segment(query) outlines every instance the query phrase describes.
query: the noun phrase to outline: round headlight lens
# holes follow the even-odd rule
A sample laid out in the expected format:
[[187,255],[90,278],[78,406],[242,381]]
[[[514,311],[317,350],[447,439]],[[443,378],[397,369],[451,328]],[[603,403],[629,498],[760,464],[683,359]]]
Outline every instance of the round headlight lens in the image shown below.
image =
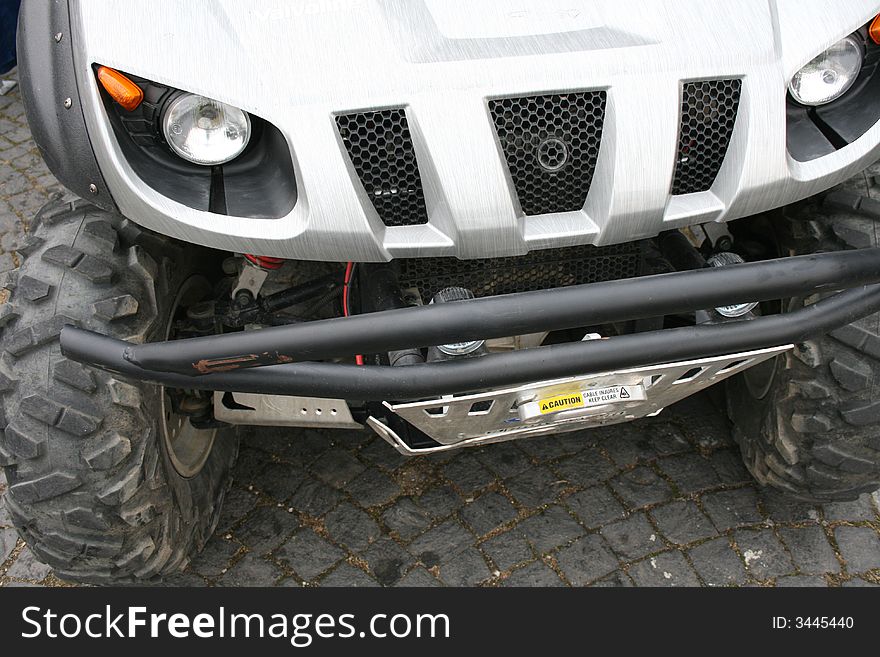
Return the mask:
[[796,73],[790,82],[789,89],[795,100],[804,105],[815,106],[826,104],[842,96],[854,83],[862,66],[863,60],[863,47],[854,37],[850,36],[835,44],[812,60]]
[[251,132],[251,124],[249,116],[242,110],[227,104],[195,94],[182,94],[173,100],[164,111],[162,122],[164,135],[171,148],[181,157],[191,162],[202,165],[217,165],[230,161],[239,155],[247,147]]

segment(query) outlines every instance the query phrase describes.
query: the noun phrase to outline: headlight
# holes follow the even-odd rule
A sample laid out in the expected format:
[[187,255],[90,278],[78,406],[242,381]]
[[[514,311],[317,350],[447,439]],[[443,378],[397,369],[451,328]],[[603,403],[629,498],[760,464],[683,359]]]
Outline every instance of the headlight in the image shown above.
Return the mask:
[[250,138],[251,126],[250,117],[243,111],[230,105],[195,94],[182,94],[173,100],[164,111],[162,123],[165,138],[173,150],[181,157],[193,163],[204,165],[217,165],[230,161],[239,155],[246,147]]
[[854,83],[863,63],[863,47],[852,35],[835,44],[808,63],[793,76],[788,89],[796,101],[804,105],[815,106],[826,104],[842,96]]

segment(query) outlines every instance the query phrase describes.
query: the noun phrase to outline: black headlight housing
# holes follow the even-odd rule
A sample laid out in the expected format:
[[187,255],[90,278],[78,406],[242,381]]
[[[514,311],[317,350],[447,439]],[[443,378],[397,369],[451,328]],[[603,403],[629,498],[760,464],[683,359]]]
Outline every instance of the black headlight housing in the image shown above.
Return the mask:
[[852,35],[864,48],[863,64],[854,83],[840,98],[821,106],[808,106],[798,103],[789,92],[786,100],[787,123],[787,149],[793,159],[803,162],[831,154],[855,141],[880,120],[880,76],[877,72],[880,64],[880,47],[868,36],[868,27],[864,26]]
[[125,76],[140,87],[145,97],[136,109],[128,111],[115,102],[105,90],[99,86],[107,114],[123,154],[135,173],[147,184],[161,194],[189,207],[218,214],[255,218],[277,218],[287,215],[297,202],[297,189],[293,162],[286,139],[275,126],[261,118],[250,113],[251,137],[245,150],[233,160],[220,165],[204,166],[188,162],[176,154],[165,140],[161,126],[162,113],[171,101],[186,92],[126,73]]

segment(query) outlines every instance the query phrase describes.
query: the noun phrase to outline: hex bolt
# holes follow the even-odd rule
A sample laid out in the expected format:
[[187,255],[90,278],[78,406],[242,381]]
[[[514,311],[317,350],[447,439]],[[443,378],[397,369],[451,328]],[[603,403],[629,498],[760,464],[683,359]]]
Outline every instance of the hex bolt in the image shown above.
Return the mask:
[[729,251],[733,246],[733,241],[730,236],[725,235],[718,238],[716,245],[716,249],[720,251]]
[[72,106],[72,99],[68,97],[64,100],[63,104],[65,108],[66,109],[70,109]]
[[251,291],[246,289],[241,289],[236,295],[234,300],[236,304],[239,308],[244,308],[251,304],[254,300],[254,296]]
[[90,193],[95,194],[99,193],[98,192],[98,187],[93,183],[89,185],[89,189]]
[[54,39],[56,43],[60,43],[61,42],[63,38],[63,32],[59,32],[54,35]]

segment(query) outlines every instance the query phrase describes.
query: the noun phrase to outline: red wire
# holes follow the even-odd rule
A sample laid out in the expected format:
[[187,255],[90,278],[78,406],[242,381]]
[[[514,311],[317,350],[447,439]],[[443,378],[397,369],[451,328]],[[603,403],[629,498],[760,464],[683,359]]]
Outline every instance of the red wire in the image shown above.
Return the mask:
[[276,270],[281,268],[285,262],[284,259],[270,256],[258,256],[251,254],[244,254],[244,257],[250,262],[256,266],[266,270]]
[[[354,263],[350,260],[347,264],[344,276],[343,295],[343,313],[345,317],[350,317],[349,300],[350,284],[354,267]],[[362,355],[359,354],[355,356],[356,364],[360,366],[364,365],[364,360]]]

